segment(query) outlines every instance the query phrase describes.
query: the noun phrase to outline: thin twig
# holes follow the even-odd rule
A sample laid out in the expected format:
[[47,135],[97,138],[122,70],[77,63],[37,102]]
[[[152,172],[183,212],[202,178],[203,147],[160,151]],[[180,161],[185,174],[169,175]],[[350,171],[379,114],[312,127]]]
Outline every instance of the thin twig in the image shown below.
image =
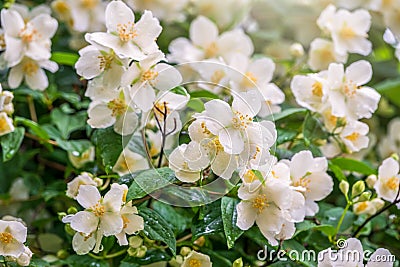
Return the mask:
[[29,138],[40,142],[44,142],[55,146],[58,146],[58,143],[56,141],[50,140],[46,140],[38,137],[30,133],[26,132],[24,135]]
[[28,105],[30,114],[32,121],[36,122],[38,121],[36,112],[34,103],[33,99],[31,95],[28,95],[27,98]]

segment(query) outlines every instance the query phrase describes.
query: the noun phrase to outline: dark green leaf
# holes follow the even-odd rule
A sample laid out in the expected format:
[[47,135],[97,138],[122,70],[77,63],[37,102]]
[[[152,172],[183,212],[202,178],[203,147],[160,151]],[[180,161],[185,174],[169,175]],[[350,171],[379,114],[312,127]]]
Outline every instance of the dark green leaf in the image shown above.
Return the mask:
[[366,175],[377,174],[376,170],[371,167],[367,164],[363,162],[354,159],[348,158],[336,158],[331,160],[332,163],[337,166],[344,170],[355,172]]
[[270,115],[266,117],[267,120],[276,121],[280,120],[293,115],[296,114],[298,115],[299,114],[305,113],[307,110],[303,108],[288,108],[290,109],[283,110],[283,111],[279,113],[275,113]]
[[167,222],[155,211],[151,209],[147,208],[139,208],[139,215],[143,217],[144,221],[144,232],[150,239],[164,242],[172,252],[176,256],[176,240],[173,231]]
[[127,146],[131,151],[136,153],[146,158],[147,157],[143,142],[141,136],[133,135],[129,141],[127,145]]
[[227,245],[229,249],[233,247],[235,242],[244,232],[244,231],[239,228],[236,224],[237,220],[237,212],[236,207],[239,202],[241,202],[237,199],[228,197],[223,197],[221,200],[221,209],[224,231],[227,241]]
[[66,114],[59,109],[54,109],[51,113],[51,118],[52,122],[59,130],[63,139],[68,139],[71,133],[77,130],[80,130],[85,129],[87,116],[85,112],[79,112],[75,114],[72,115]]
[[333,173],[338,180],[340,181],[344,180],[347,181],[347,179],[340,167],[332,163],[332,161],[329,161],[328,164],[329,168]]
[[81,156],[81,154],[88,150],[92,145],[90,141],[88,140],[73,140],[67,141],[61,140],[57,140],[58,145],[63,149],[69,152],[73,153],[74,156]]
[[277,131],[277,139],[276,144],[278,145],[291,141],[296,137],[298,133],[296,131],[292,130],[288,130],[280,128],[278,128]]
[[15,117],[14,120],[16,123],[20,123],[27,127],[37,136],[44,141],[45,141],[49,140],[49,136],[45,130],[38,124],[35,122],[25,118],[21,117]]
[[310,114],[308,114],[305,119],[303,126],[303,135],[306,146],[309,146],[312,142],[313,140],[320,139],[325,139],[327,138],[327,134],[323,131],[323,127],[320,121],[315,117]]
[[193,220],[192,229],[193,239],[196,239],[204,235],[209,235],[219,233],[223,233],[224,231],[221,209],[221,201],[219,200],[209,204],[201,207],[201,211],[196,219]]
[[173,207],[169,205],[159,201],[156,201],[152,203],[152,208],[156,211],[171,225],[174,230],[175,235],[177,235],[184,232],[188,227],[191,221],[190,218],[187,218],[182,215],[176,211]]
[[113,167],[118,159],[123,149],[122,142],[122,137],[114,132],[113,126],[105,129],[98,129],[94,131],[92,138],[92,143],[96,146],[97,152],[96,154],[100,157],[107,173],[111,172]]
[[22,127],[16,127],[14,131],[6,135],[2,136],[1,141],[2,152],[3,158],[3,162],[5,162],[11,160],[17,152],[18,152],[24,138],[25,129]]
[[[344,211],[345,210],[341,207],[337,207],[328,210],[325,212],[321,221],[322,224],[327,224],[336,227]],[[347,212],[344,218],[340,229],[338,230],[341,232],[351,227],[356,218],[356,217],[351,211],[347,211]]]

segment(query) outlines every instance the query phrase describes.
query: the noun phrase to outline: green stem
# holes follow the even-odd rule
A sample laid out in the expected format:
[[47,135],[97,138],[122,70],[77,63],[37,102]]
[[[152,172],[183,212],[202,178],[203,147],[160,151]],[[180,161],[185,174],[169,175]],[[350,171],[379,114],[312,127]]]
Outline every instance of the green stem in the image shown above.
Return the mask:
[[336,228],[336,234],[338,234],[341,226],[342,224],[346,214],[351,205],[350,201],[349,203],[348,201],[347,204],[339,220],[338,224]]

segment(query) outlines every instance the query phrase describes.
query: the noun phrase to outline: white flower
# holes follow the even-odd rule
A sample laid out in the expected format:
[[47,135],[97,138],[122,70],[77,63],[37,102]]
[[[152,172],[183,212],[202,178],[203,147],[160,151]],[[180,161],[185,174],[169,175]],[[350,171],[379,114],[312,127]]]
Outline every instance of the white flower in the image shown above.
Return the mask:
[[14,96],[12,92],[8,91],[4,91],[3,92],[2,87],[0,84],[0,112],[4,112],[10,115],[14,112],[13,100]]
[[195,252],[197,251],[192,250],[185,258],[181,266],[182,267],[211,267],[212,265],[211,261],[209,256],[201,253]]
[[144,221],[142,217],[138,215],[138,211],[136,207],[132,206],[132,202],[127,202],[122,208],[120,213],[124,224],[121,233],[115,235],[118,240],[119,246],[128,245],[128,241],[126,237],[126,234],[131,235],[140,231],[144,229]]
[[14,129],[13,120],[4,112],[0,112],[0,136],[13,132],[15,128]]
[[368,148],[369,138],[367,137],[368,131],[369,133],[369,128],[367,124],[357,121],[348,121],[346,125],[343,129],[340,134],[340,137],[343,142],[350,153],[355,152],[357,152],[364,148]]
[[111,89],[115,89],[119,86],[121,82],[121,78],[125,70],[126,62],[117,56],[111,49],[101,50],[97,47],[93,45],[89,45],[79,51],[80,57],[76,63],[75,66],[77,73],[86,79],[91,79],[103,74],[103,80],[104,86]]
[[327,69],[330,63],[336,62],[341,63],[347,63],[347,53],[343,54],[338,54],[335,50],[334,44],[331,41],[320,38],[316,38],[311,42],[310,46],[308,64],[313,71],[314,71]]
[[67,4],[70,14],[72,22],[72,28],[79,32],[85,32],[103,30],[104,28],[105,17],[104,16],[105,6],[105,2],[101,0],[67,0],[66,4]]
[[86,35],[86,40],[90,43],[95,43],[99,45],[113,49],[118,56],[122,58],[131,58],[135,60],[142,60],[149,54],[156,52],[159,49],[156,43],[156,39],[160,34],[162,29],[157,19],[153,17],[152,13],[149,11],[145,11],[138,22],[135,23],[135,19],[133,11],[124,3],[121,1],[112,1],[107,6],[105,16],[107,31],[107,33],[99,32]]
[[389,123],[387,127],[387,135],[381,139],[381,140],[378,146],[378,151],[382,159],[390,156],[391,154],[396,153],[400,153],[400,137],[398,133],[400,132],[400,118],[393,118]]
[[46,14],[51,15],[51,11],[49,7],[43,4],[36,6],[31,9],[30,10],[28,6],[16,3],[15,3],[8,9],[10,10],[14,10],[18,12],[24,20],[25,22],[31,20],[35,17],[41,14]]
[[10,88],[17,88],[22,83],[23,79],[29,87],[34,90],[38,90],[42,91],[46,89],[49,84],[47,76],[44,70],[45,69],[53,73],[58,70],[58,66],[54,61],[46,60],[36,61],[28,57],[24,57],[18,64],[11,68],[8,78],[8,81]]
[[161,52],[157,52],[150,55],[145,59],[131,65],[123,76],[122,81],[122,86],[130,86],[130,91],[133,101],[143,111],[149,111],[153,106],[156,96],[155,90],[166,91],[174,88],[180,84],[182,80],[182,77],[178,70],[171,66],[165,63],[157,63],[165,57]]
[[383,199],[391,202],[395,201],[399,190],[400,177],[399,170],[399,164],[394,158],[388,158],[383,161],[378,170],[378,179],[374,186],[378,196]]
[[249,135],[261,136],[262,134],[253,119],[254,116],[259,112],[261,105],[260,101],[254,91],[242,93],[233,99],[232,108],[225,102],[221,100],[212,100],[204,104],[206,110],[196,116],[205,121],[207,128],[210,132],[218,137],[221,144],[224,148],[224,151],[230,154],[239,154],[244,150],[245,142]]
[[64,223],[70,223],[72,229],[78,232],[76,235],[82,233],[87,237],[96,233],[96,245],[93,252],[99,253],[102,236],[109,236],[119,234],[123,229],[124,223],[120,213],[122,205],[125,201],[126,194],[128,190],[127,186],[114,183],[104,197],[101,196],[97,188],[92,185],[80,185],[76,199],[81,206],[86,209],[73,215],[68,215],[62,219]]
[[369,118],[371,117],[373,112],[377,109],[378,103],[380,99],[380,94],[373,89],[363,85],[370,81],[372,74],[372,68],[370,63],[364,60],[360,60],[351,64],[345,71],[343,65],[334,63],[330,64],[327,75],[327,79],[330,87],[329,96],[329,101],[332,107],[332,115],[339,117],[348,117],[352,119]]
[[207,18],[202,16],[199,16],[191,23],[189,32],[190,40],[182,37],[176,39],[171,42],[169,48],[170,54],[168,58],[171,62],[182,63],[197,61],[205,59],[221,57],[226,61],[228,61],[238,53],[249,57],[253,52],[254,48],[250,39],[242,30],[238,29],[222,33],[219,37],[218,29],[214,23]]
[[128,4],[132,1],[132,10],[138,10],[142,11],[146,10],[150,10],[153,12],[154,16],[161,20],[169,22],[172,21],[183,21],[185,18],[184,12],[184,8],[186,7],[190,0],[149,0],[151,1],[145,0],[133,0],[128,2]]
[[24,252],[20,254],[18,258],[16,260],[17,264],[19,264],[21,266],[29,266],[30,264],[31,259],[33,254],[32,252],[29,248],[25,246],[24,248]]
[[316,157],[315,159],[310,151],[301,151],[293,156],[291,160],[287,163],[290,168],[290,174],[292,181],[292,185],[299,191],[303,193],[305,200],[306,216],[314,216],[318,211],[318,204],[314,201],[319,201],[327,197],[333,191],[333,181],[331,176],[326,173],[328,166],[326,158],[322,157]]
[[145,158],[141,155],[132,151],[127,147],[126,146],[122,152],[119,157],[113,168],[113,171],[117,173],[121,176],[140,170],[148,169],[149,167],[146,158]]
[[95,155],[95,148],[94,146],[90,146],[88,149],[80,154],[77,152],[76,151],[72,152],[68,151],[68,158],[73,166],[76,168],[80,168],[84,166],[86,163],[94,161]]
[[362,214],[366,214],[370,216],[373,215],[383,207],[385,203],[382,199],[378,198],[374,198],[373,200],[367,201],[358,202],[353,205],[353,212],[358,215]]
[[114,125],[114,129],[118,134],[125,135],[132,134],[135,130],[138,124],[138,118],[127,88],[120,88],[117,90],[106,90],[106,94],[101,94],[105,89],[101,86],[92,88],[93,91],[99,90],[99,94],[92,92],[95,96],[94,101],[89,104],[88,113],[89,118],[87,122],[92,128],[106,128]]
[[77,195],[78,195],[79,189],[81,185],[88,185],[97,186],[96,182],[94,181],[93,177],[90,173],[84,172],[83,172],[67,184],[67,188],[66,195],[71,198],[76,199]]
[[[346,240],[346,247],[337,251],[332,250],[329,248],[318,253],[318,267],[329,267],[333,266],[352,267],[357,267],[364,266],[363,262],[365,253],[364,253],[361,242],[355,238],[350,238]],[[365,267],[374,267],[376,266],[389,267],[393,266],[393,262],[389,261],[384,261],[381,259],[389,258],[391,254],[388,249],[379,248],[371,255]]]
[[[78,255],[82,255],[87,254],[92,250],[93,250],[96,245],[98,238],[101,242],[102,234],[96,231],[89,234],[85,234],[80,232],[76,232],[73,237],[72,241],[72,245],[74,250],[77,254]],[[62,222],[68,222],[66,221],[62,220],[64,221]]]
[[0,255],[5,256],[19,257],[25,251],[25,247],[23,243],[26,241],[27,233],[27,227],[22,224],[21,222],[17,221],[10,221],[0,220]]
[[5,36],[6,49],[4,57],[10,67],[17,65],[25,55],[35,60],[46,60],[50,58],[50,46],[51,44],[50,39],[56,32],[58,24],[56,20],[47,14],[41,14],[35,17],[31,20],[25,23],[21,15],[17,11],[13,10],[1,9],[1,24],[2,24]]

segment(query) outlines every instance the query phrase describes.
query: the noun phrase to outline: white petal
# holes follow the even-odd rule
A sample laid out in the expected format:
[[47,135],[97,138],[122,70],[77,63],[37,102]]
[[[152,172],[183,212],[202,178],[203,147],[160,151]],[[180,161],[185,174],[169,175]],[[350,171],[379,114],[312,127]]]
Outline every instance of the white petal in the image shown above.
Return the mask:
[[221,144],[224,148],[224,151],[230,154],[239,154],[243,151],[244,147],[244,141],[240,133],[241,132],[237,130],[232,128],[227,128],[229,129],[222,129],[219,134],[219,140]]
[[24,75],[23,77],[23,73],[21,65],[19,65],[12,68],[11,69],[9,73],[8,79],[8,83],[11,89],[12,88],[17,88],[22,82]]
[[363,85],[370,81],[372,77],[372,67],[371,65],[368,61],[362,60],[355,62],[348,66],[345,73],[346,79],[347,79],[357,84],[358,86]]
[[114,235],[119,233],[122,231],[123,227],[123,222],[122,218],[119,213],[110,213],[106,212],[101,218],[100,224],[99,227],[99,232],[100,232],[106,236]]
[[106,26],[109,32],[116,32],[117,30],[117,26],[118,24],[122,24],[133,23],[135,20],[134,14],[132,10],[124,3],[121,1],[111,1],[107,6],[105,13]]
[[112,112],[107,106],[108,105],[102,102],[92,102],[89,106],[88,112],[89,118],[87,122],[91,127],[96,128],[106,128],[114,124],[116,120],[115,117],[111,116]]
[[77,213],[76,213],[71,220],[71,228],[75,230],[76,231],[84,233],[89,234],[96,230],[98,226],[99,220],[99,218],[95,216],[92,212],[85,211],[81,211]]
[[252,207],[252,203],[243,201],[236,206],[237,212],[237,221],[236,223],[239,228],[243,230],[247,230],[252,226],[253,226],[257,216],[257,210]]
[[193,20],[190,26],[190,30],[189,32],[190,38],[194,44],[203,48],[207,48],[212,42],[216,41],[216,40],[218,36],[218,29],[214,23],[206,17],[200,16]]
[[95,205],[100,201],[101,197],[101,196],[98,190],[95,186],[91,185],[81,185],[78,191],[77,200],[80,205],[85,208],[89,208],[94,206]]
[[157,18],[153,17],[152,12],[147,10],[145,10],[142,16],[135,26],[135,30],[136,30],[138,35],[134,38],[134,42],[146,53],[152,53],[157,51],[158,47],[156,43],[156,40],[162,30],[162,28]]
[[81,233],[77,232],[74,236],[72,240],[72,245],[74,250],[78,255],[82,255],[87,254],[94,248],[96,241],[94,237],[92,236],[88,237]]
[[154,70],[158,73],[157,77],[153,80],[154,84],[154,87],[160,90],[168,90],[172,89],[181,84],[182,80],[182,77],[179,71],[174,67],[164,63],[160,63],[155,66]]
[[45,90],[48,86],[48,79],[46,74],[44,70],[40,68],[39,68],[36,73],[35,73],[31,75],[25,75],[25,81],[30,88],[36,90],[41,90],[41,91]]

